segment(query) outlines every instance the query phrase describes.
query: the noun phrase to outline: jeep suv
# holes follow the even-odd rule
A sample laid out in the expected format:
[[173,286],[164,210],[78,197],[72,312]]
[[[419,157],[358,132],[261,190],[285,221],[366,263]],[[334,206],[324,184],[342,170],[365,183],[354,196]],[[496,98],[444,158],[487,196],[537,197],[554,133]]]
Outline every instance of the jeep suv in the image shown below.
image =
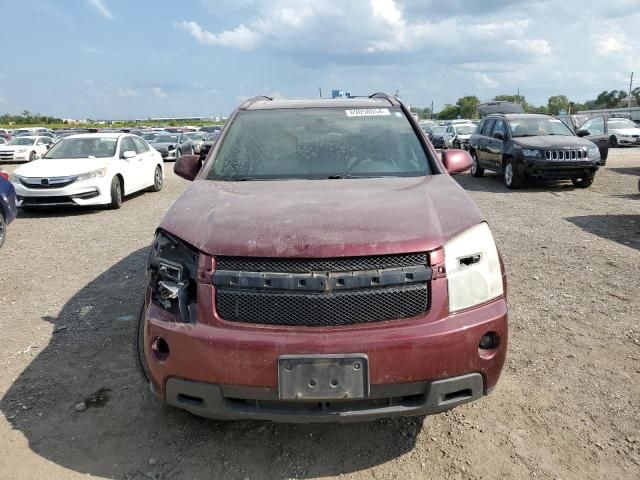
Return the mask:
[[267,419],[286,422],[355,421],[402,415],[424,415],[444,411],[487,395],[497,384],[505,359],[508,332],[505,274],[492,234],[477,206],[450,175],[470,169],[471,159],[466,151],[449,150],[438,156],[406,106],[395,97],[379,94],[363,98],[289,100],[258,97],[246,101],[235,111],[202,165],[199,155],[179,157],[173,170],[193,183],[172,206],[158,228],[148,261],[148,285],[136,335],[136,360],[156,394],[168,404],[207,417],[219,419]]
[[502,173],[505,185],[509,188],[518,188],[524,185],[527,178],[532,177],[547,179],[562,179],[571,180],[576,187],[587,188],[592,184],[596,172],[602,163],[600,150],[594,143],[587,139],[579,137],[562,121],[552,116],[537,114],[490,114],[483,119],[475,134],[471,135],[469,142],[469,151],[473,160],[471,172],[474,177],[481,177],[486,169]]

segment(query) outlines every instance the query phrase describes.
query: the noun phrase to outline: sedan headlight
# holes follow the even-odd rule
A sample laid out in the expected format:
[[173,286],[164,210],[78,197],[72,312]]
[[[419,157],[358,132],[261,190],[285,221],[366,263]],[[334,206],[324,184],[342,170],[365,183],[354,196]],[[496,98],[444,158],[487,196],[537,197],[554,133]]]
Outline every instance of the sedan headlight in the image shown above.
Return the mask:
[[589,159],[595,159],[600,158],[600,152],[597,146],[594,145],[588,149],[588,154],[587,154]]
[[25,148],[24,149],[20,149],[16,150],[16,153],[24,153],[28,150]]
[[76,179],[78,181],[91,179],[96,178],[101,178],[105,176],[107,171],[107,168],[102,168],[97,170],[83,174],[78,175]]
[[9,181],[15,183],[21,182],[20,181],[21,177],[15,174],[16,173],[11,173],[9,176]]
[[522,152],[525,157],[534,158],[538,158],[542,157],[542,153],[540,150],[536,149],[523,149]]
[[449,311],[453,312],[468,308],[488,301],[503,295],[503,289],[502,272],[498,252],[491,231],[486,223],[482,223],[467,230],[453,239],[447,242],[444,246],[446,272],[448,283]]

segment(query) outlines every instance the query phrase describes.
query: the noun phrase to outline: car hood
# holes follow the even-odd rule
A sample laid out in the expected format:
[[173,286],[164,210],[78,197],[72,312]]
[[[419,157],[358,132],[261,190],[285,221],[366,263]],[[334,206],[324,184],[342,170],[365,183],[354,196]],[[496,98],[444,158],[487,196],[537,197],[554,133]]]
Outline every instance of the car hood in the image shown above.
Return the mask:
[[561,148],[565,147],[576,148],[589,148],[594,145],[591,141],[577,136],[553,135],[546,135],[542,136],[522,137],[513,138],[513,142],[527,148]]
[[72,176],[90,172],[108,166],[110,158],[101,158],[89,159],[86,158],[82,159],[57,159],[53,160],[43,159],[33,161],[21,166],[15,170],[15,174],[24,177],[49,177]]
[[0,151],[13,151],[11,152],[21,149],[29,150],[27,149],[33,148],[33,145],[12,145],[0,144]]
[[610,132],[614,132],[618,134],[626,136],[635,135],[640,135],[640,128],[626,128],[622,129],[610,128],[609,130]]
[[174,143],[154,143],[150,145],[152,146],[156,149],[166,149],[171,146],[175,148],[176,144]]
[[432,250],[441,246],[447,240],[483,220],[482,214],[467,194],[449,175],[440,174],[426,177],[363,179],[225,182],[198,180],[180,196],[161,223],[161,227],[204,252],[213,255],[284,257],[316,257],[349,256],[417,252]]

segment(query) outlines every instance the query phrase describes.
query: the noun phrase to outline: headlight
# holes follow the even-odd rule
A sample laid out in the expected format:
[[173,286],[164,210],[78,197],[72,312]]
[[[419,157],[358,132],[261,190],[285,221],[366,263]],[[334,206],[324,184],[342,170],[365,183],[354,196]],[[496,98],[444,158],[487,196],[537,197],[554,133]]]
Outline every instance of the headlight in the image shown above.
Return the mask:
[[24,153],[28,150],[26,148],[24,149],[20,149],[16,150],[16,153]]
[[107,168],[103,168],[87,173],[78,175],[76,179],[78,181],[96,178],[101,178],[105,176],[107,171]]
[[588,157],[589,159],[593,159],[600,158],[600,152],[597,146],[593,145],[595,146],[590,147],[588,151]]
[[9,181],[14,183],[18,183],[20,180],[22,178],[14,173],[11,173],[9,176]]
[[535,158],[539,158],[542,157],[542,153],[540,150],[534,149],[523,149],[522,152],[525,157]]
[[174,236],[158,229],[152,248],[147,268],[149,283],[152,293],[152,302],[156,305],[175,315],[179,315],[184,323],[195,323],[196,319],[197,293],[196,278],[199,254],[196,249]]
[[497,249],[491,231],[486,223],[482,223],[467,230],[444,245],[446,274],[448,282],[449,312],[454,312],[486,302],[502,295],[503,291],[502,273]]

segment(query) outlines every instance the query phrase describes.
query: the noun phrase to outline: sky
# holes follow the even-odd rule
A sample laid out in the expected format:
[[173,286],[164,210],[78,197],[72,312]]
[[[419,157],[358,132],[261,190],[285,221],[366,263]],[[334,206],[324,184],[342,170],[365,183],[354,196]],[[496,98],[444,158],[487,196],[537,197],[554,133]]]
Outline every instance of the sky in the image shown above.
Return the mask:
[[228,115],[243,99],[259,94],[296,98],[329,95],[332,89],[348,89],[356,96],[381,91],[399,94],[404,101],[414,106],[434,106],[436,111],[466,94],[476,94],[482,101],[492,99],[497,94],[521,92],[530,104],[543,105],[551,95],[563,94],[578,102],[592,99],[602,90],[628,89],[630,72],[635,70],[636,86],[640,85],[640,0],[242,0],[20,0],[3,4],[0,37],[0,114],[27,110],[64,118],[125,119],[165,116]]

